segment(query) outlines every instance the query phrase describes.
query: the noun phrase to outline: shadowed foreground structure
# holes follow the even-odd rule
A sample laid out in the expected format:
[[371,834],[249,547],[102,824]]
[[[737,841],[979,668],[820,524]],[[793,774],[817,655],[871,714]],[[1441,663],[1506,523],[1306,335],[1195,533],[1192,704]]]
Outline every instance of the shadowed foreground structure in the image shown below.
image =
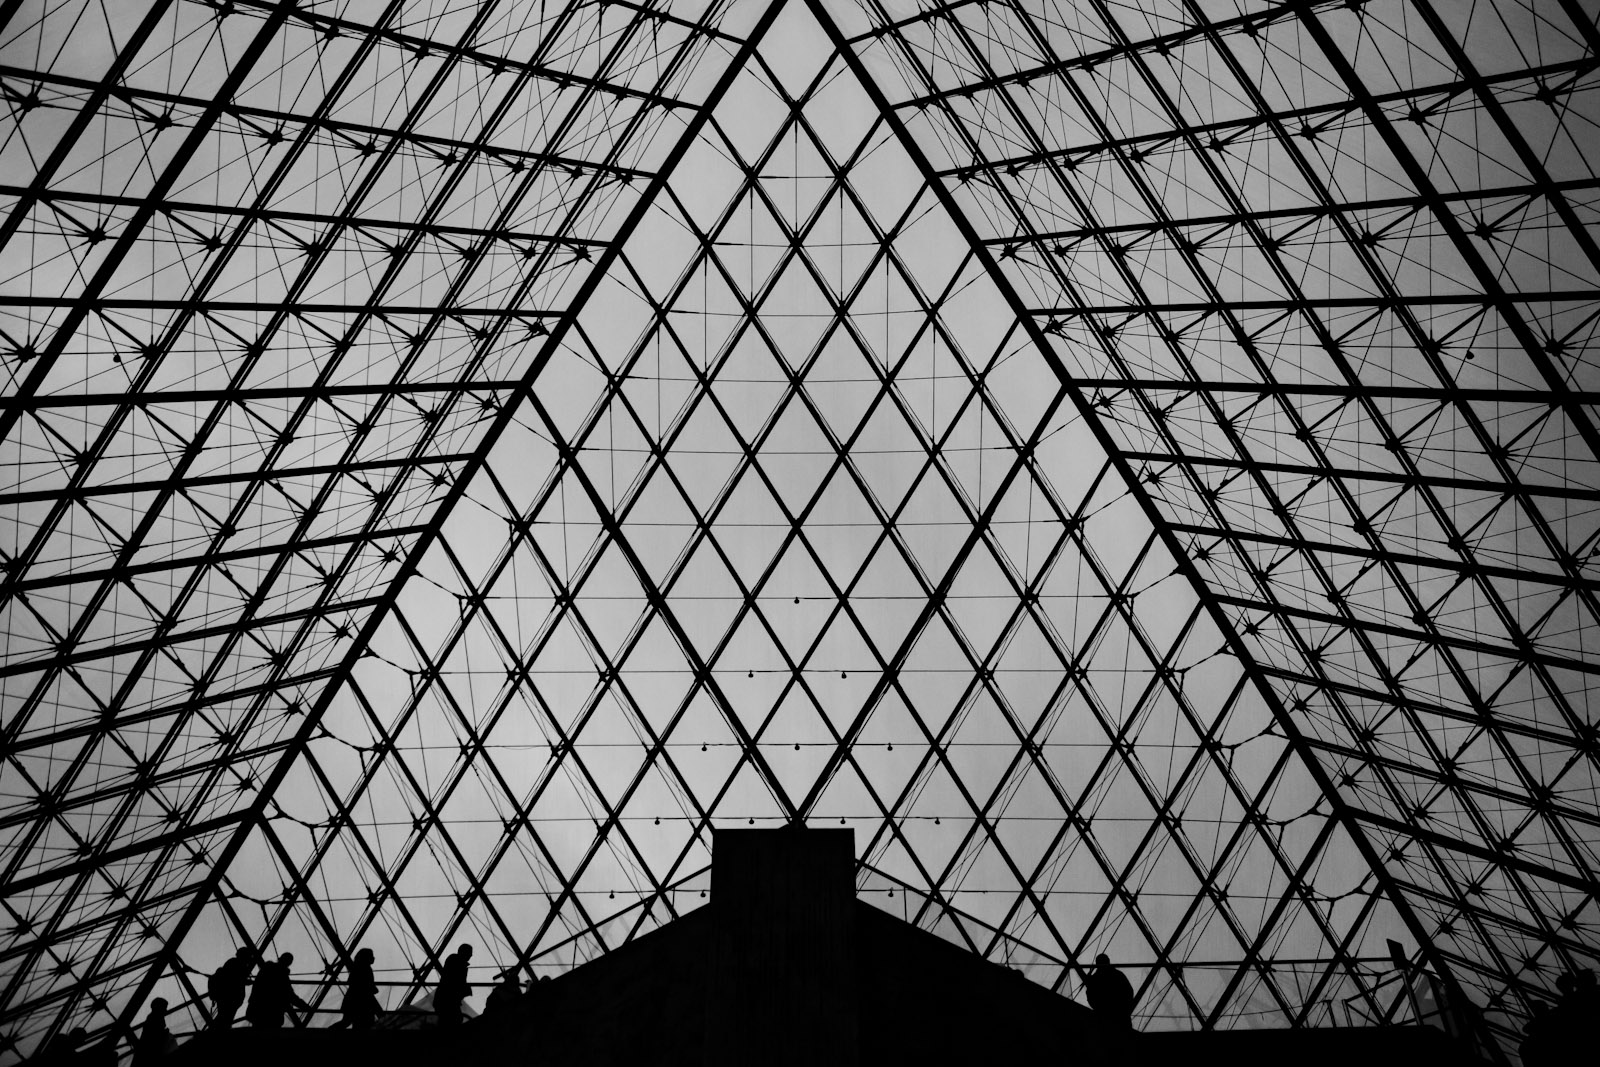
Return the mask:
[[1476,1062],[1440,1031],[1416,1027],[1150,1035],[1125,1033],[1084,1007],[853,899],[853,835],[847,830],[718,831],[710,906],[546,984],[505,1019],[480,1019],[458,1034],[424,1031],[212,1033],[183,1048],[169,1060],[171,1067],[227,1064],[231,1067],[335,1067],[359,1061],[394,1067],[426,1067],[443,1062],[516,1063],[553,1067],[626,1067],[647,1064],[711,1067],[887,1064],[1048,1064],[1087,1067],[1224,1067],[1352,1067],[1406,1067],[1424,1062],[1442,1067],[1467,1067]]

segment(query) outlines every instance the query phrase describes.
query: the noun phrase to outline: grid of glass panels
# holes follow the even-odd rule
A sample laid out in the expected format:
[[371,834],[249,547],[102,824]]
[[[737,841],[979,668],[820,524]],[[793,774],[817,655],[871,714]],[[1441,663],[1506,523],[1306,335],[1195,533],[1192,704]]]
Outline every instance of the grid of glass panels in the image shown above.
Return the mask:
[[0,133],[0,343],[4,650],[0,654],[4,757],[0,788],[5,938],[0,976],[1,1025],[24,1050],[71,1020],[99,1031],[133,1011],[238,852],[243,830],[272,809],[287,766],[317,732],[324,709],[507,417],[542,339],[580,295],[597,253],[620,230],[736,47],[708,12],[603,5],[22,0],[0,13],[0,84],[8,114]]
[[1597,36],[1594,4],[1392,2],[1113,4],[970,3],[912,10],[867,2],[846,32],[990,254],[1186,562],[1186,569],[1334,805],[1404,900],[1428,958],[1513,1046],[1521,1020],[1563,969],[1593,965],[1600,946],[1597,662],[1597,380]]
[[355,947],[374,948],[391,1007],[425,991],[448,946],[473,940],[482,971],[567,969],[704,902],[711,825],[854,825],[864,899],[1070,994],[1099,950],[1129,966],[1145,1027],[1348,1024],[1411,1012],[1384,941],[1395,937],[1502,1041],[1563,969],[1595,959],[1595,915],[1594,464],[1594,14],[1575,4],[856,3],[306,3],[71,0],[8,5],[0,68],[10,119],[0,143],[3,580],[0,1011],[10,1058],[72,1024],[113,1035],[156,993],[203,1026],[200,978],[241,942],[296,954],[305,997],[321,1009]]

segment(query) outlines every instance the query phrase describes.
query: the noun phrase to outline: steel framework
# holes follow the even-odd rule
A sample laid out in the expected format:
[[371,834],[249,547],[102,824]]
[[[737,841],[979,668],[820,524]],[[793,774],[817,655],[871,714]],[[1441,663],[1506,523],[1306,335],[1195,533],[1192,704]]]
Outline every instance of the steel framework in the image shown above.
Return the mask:
[[1440,1011],[1501,1060],[1558,974],[1600,956],[1600,632],[1600,177],[1600,29],[1580,0],[1135,0],[472,0],[0,0],[0,465],[0,910],[0,1063],[74,1024],[117,1037],[158,992],[204,1026],[203,973],[242,943],[295,954],[317,1011],[358,945],[375,948],[391,1005],[424,991],[449,944],[474,940],[484,969],[562,970],[702,904],[713,824],[844,823],[858,828],[862,898],[1070,994],[1099,950],[1136,975],[1145,1027],[1366,1024]]

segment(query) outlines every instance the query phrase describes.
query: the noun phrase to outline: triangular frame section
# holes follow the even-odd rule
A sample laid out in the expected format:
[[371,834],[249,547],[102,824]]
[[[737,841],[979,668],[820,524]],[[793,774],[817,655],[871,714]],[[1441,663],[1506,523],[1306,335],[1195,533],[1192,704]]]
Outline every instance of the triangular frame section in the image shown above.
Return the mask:
[[[785,11],[806,10],[829,36],[837,57],[841,57],[860,87],[879,111],[881,120],[892,133],[892,139],[921,172],[926,188],[938,201],[938,207],[962,235],[977,263],[981,264],[981,274],[1004,299],[1015,318],[1015,324],[1026,333],[1031,344],[1051,367],[1063,387],[1063,395],[1077,406],[1087,425],[1097,426],[1093,410],[1080,390],[1071,386],[1063,368],[1054,359],[1052,351],[1035,322],[1025,312],[1005,276],[997,267],[989,251],[965,222],[953,200],[891,108],[867,77],[858,57],[851,51],[826,10],[820,4],[810,3],[802,8],[799,0],[776,0],[765,9],[757,28],[706,100],[703,107],[668,154],[667,161],[609,245],[605,248],[567,314],[558,320],[525,378],[525,387],[517,391],[519,403],[539,406],[538,379],[548,363],[561,349],[570,329],[583,318],[593,301],[597,300],[608,274],[659,196],[671,187],[675,169],[703,131],[704,119],[715,117],[718,104],[735,84],[758,53],[760,40]],[[832,752],[829,765],[818,775],[803,799],[788,796],[776,771],[765,763],[757,734],[753,735],[740,727],[733,706],[737,701],[723,694],[713,701],[722,708],[722,715],[735,730],[730,742],[738,747],[749,761],[748,769],[756,774],[753,780],[762,784],[758,787],[773,791],[777,805],[775,814],[787,819],[806,818],[822,800],[835,774],[847,763],[856,764],[851,752],[868,720],[864,715],[844,730]],[[911,860],[911,867],[922,871],[921,878],[934,887],[931,891],[919,889],[894,872],[894,865],[884,866],[881,859],[869,863],[864,869],[868,883],[878,880],[878,885],[888,887],[889,899],[893,900],[897,888],[904,897],[908,892],[919,897],[916,919],[944,932],[977,951],[989,953],[1001,952],[1011,960],[1013,951],[1011,938],[998,929],[991,934],[987,944],[973,940],[972,934],[956,916],[962,914],[953,899],[945,899],[940,888],[946,876],[937,876],[922,866],[919,850],[904,838],[905,855]],[[1175,958],[1168,962],[1162,959],[1168,950],[1159,947],[1155,948],[1157,969],[1149,972],[1149,985],[1145,992],[1154,999],[1158,984],[1169,990],[1163,997],[1176,996],[1176,1003],[1187,1005],[1184,1010],[1194,1013],[1208,1024],[1225,1017],[1225,1005],[1239,994],[1240,983],[1249,982],[1260,985],[1261,976],[1252,976],[1251,948],[1241,953],[1238,965],[1229,969],[1225,986],[1211,992],[1206,999],[1215,1001],[1212,1005],[1205,1004],[1189,992],[1177,977],[1185,965],[1185,960]],[[586,483],[590,509],[603,529],[609,530],[609,542],[627,559],[629,568],[642,573],[649,569],[636,554],[631,539],[623,529],[624,522],[608,516],[604,494],[596,484]],[[1028,916],[1036,916],[1049,927],[1051,911],[1044,899],[1024,889],[1010,909],[1004,925],[1017,920],[1027,924],[1034,920]],[[983,869],[985,847],[981,833],[978,838],[971,838],[951,855],[947,863],[954,864],[960,862],[964,869]],[[950,593],[949,582],[954,581],[963,569],[958,565],[945,566],[942,586],[929,592],[923,620],[912,624],[912,632],[919,632],[926,624],[929,612],[942,603]],[[1139,499],[1151,521],[1152,528],[1160,532],[1163,528],[1139,489],[1139,482],[1127,464],[1112,458],[1112,469],[1121,476],[1135,498]],[[1070,974],[1081,967],[1059,932],[1053,937],[1065,950],[1064,966],[1057,966],[1053,972],[1052,984],[1064,987]],[[929,774],[942,774],[943,758],[937,758],[930,762],[924,760],[923,766],[914,777],[915,789],[919,792],[929,787]],[[1274,1002],[1296,1022],[1308,1020],[1305,1005],[1294,1009],[1275,991],[1267,997],[1266,1003]],[[562,890],[562,898],[555,901],[552,917],[570,907],[582,908],[574,886]],[[577,453],[581,446],[570,442],[561,446],[562,464],[571,468],[578,467]],[[1182,566],[1184,557],[1180,547],[1170,533],[1163,536],[1167,553]],[[426,552],[428,545],[420,543],[407,567],[414,580],[418,562]],[[1113,886],[1126,876],[1106,867],[1107,859],[1101,858],[1095,861],[1105,870],[1105,875]],[[452,936],[456,926],[466,915],[465,905],[446,933],[436,940],[441,946]],[[1330,945],[1329,965],[1334,965],[1339,956],[1349,950],[1346,945]],[[1025,886],[1033,880],[1012,864],[1009,875]],[[760,322],[762,312],[751,305],[745,305],[744,314],[753,322]],[[687,632],[676,632],[672,639],[681,646],[690,647],[693,643]],[[961,776],[949,777],[947,787],[962,793],[965,789]],[[712,675],[709,663],[692,664],[693,673],[702,676]],[[541,420],[551,432],[556,430],[556,416],[543,412]],[[514,418],[518,405],[508,404],[502,417],[508,423]],[[291,871],[295,865],[279,844],[280,861]],[[1224,634],[1230,632],[1219,612],[1214,607],[1211,612],[1214,621],[1221,618],[1224,625],[1217,625],[1217,629]],[[489,456],[494,437],[490,436],[484,443],[479,455]],[[368,640],[383,620],[375,615],[366,636]],[[656,616],[674,626],[672,611],[659,612]],[[773,292],[786,288],[775,274],[771,283]],[[1062,800],[1063,811],[1070,820],[1076,817],[1068,814],[1073,808],[1072,803]],[[585,720],[586,725],[580,725],[578,729],[592,731],[599,728],[592,724],[597,720]],[[969,797],[967,802],[976,814],[980,811],[977,798]],[[866,708],[875,708],[879,698],[873,696],[862,705]],[[450,523],[447,510],[441,516],[440,530]],[[1015,446],[1019,455],[1026,457],[1032,446],[1024,447]],[[659,884],[653,892],[658,896],[666,893],[666,884]],[[1066,854],[1062,853],[1050,862],[1066,864]],[[464,476],[456,483],[463,488],[470,483],[470,477]],[[881,852],[880,846],[870,846],[869,853],[874,857]],[[855,312],[839,309],[836,313],[847,318]],[[1383,1011],[1383,1007],[1374,1002],[1369,1010],[1376,1012]],[[977,814],[974,826],[983,825],[983,814]],[[936,364],[932,372],[932,381],[937,382],[939,376]],[[662,589],[650,595],[666,598],[668,594]],[[581,750],[582,742],[569,741],[565,743]],[[998,505],[1001,493],[997,493],[989,510]],[[1116,457],[1115,449],[1106,446],[1106,455]],[[579,921],[592,927],[596,920],[586,918]],[[804,663],[784,669],[800,672]],[[1130,911],[1137,912],[1137,907],[1131,904],[1137,894],[1129,898]],[[545,936],[542,932],[534,945],[545,943]],[[709,819],[703,811],[700,817],[703,827]],[[1019,463],[1012,470],[1026,469],[1026,463]],[[1324,976],[1315,985],[1319,988],[1328,980]],[[307,887],[303,891],[309,900],[313,895]],[[1157,826],[1163,825],[1156,816],[1151,814]],[[612,484],[609,492],[616,493],[618,486]],[[936,741],[930,752],[937,752],[939,747]],[[774,432],[791,433],[775,426]],[[924,483],[919,475],[912,484]],[[1145,934],[1146,939],[1155,937],[1153,931]],[[1396,903],[1398,909],[1404,909],[1404,901]],[[1112,889],[1112,896],[1126,890]],[[263,790],[263,796],[271,796],[271,790]],[[993,827],[984,832],[993,835],[996,831]],[[904,648],[908,654],[913,647],[908,644]],[[418,980],[422,980],[424,972],[419,969]],[[622,674],[621,667],[612,667],[617,673]],[[329,688],[329,699],[335,691],[334,687]],[[586,867],[591,860],[586,858],[582,866]],[[954,765],[949,765],[950,773],[954,775]],[[616,817],[607,815],[608,824]],[[1196,724],[1196,730],[1205,730],[1203,726]],[[1192,583],[1195,577],[1189,573],[1188,578]],[[659,467],[661,462],[659,458],[653,462]],[[392,892],[403,893],[397,886]],[[778,491],[775,486],[769,486],[770,491]],[[1169,978],[1165,973],[1169,968],[1172,974]],[[865,774],[857,767],[857,775]],[[311,722],[317,721],[316,716],[311,716]],[[647,905],[643,914],[650,913]],[[442,813],[438,818],[447,821]],[[831,58],[825,66],[835,62]],[[1002,848],[998,855],[1005,856]],[[884,677],[894,677],[892,672]],[[1297,876],[1290,874],[1291,881]],[[287,773],[287,766],[281,769]]]
[[[166,1],[82,47],[101,69],[59,140],[26,123],[62,72],[5,90],[33,170],[0,229],[38,242],[27,293],[70,275],[73,293],[0,321],[11,391],[0,432],[46,488],[7,494],[22,533],[7,550],[6,767],[10,935],[0,1056],[81,1023],[116,1038],[157,993],[203,1024],[202,971],[238,940],[322,955],[309,1000],[324,1004],[356,944],[384,938],[399,998],[422,996],[449,943],[468,937],[506,966],[563,970],[693,909],[706,899],[711,825],[852,824],[859,834],[861,899],[1070,995],[1098,950],[1127,965],[1151,1028],[1386,1023],[1428,1012],[1500,1060],[1556,973],[1594,958],[1597,727],[1589,694],[1600,529],[1584,479],[1600,469],[1583,355],[1600,323],[1600,249],[1575,182],[1555,181],[1564,105],[1600,45],[1592,19],[1541,33],[1549,69],[1480,72],[1510,41],[1483,19],[1454,24],[1422,0],[1402,36],[1359,1],[1126,24],[1099,0],[1038,14],[1023,4],[794,0],[475,9],[456,45],[448,22],[364,25],[297,4],[252,0],[246,46],[223,40],[229,0],[207,30]],[[370,127],[239,104],[282,34],[344,89],[381,96],[386,61],[415,66],[404,102]],[[206,61],[162,56],[220,76],[211,99],[149,93],[133,61],[169,32]],[[1275,104],[1247,72],[1264,40],[1327,85]],[[63,178],[81,150],[121,124],[140,132],[98,163],[138,175],[84,195]],[[1434,82],[1373,88],[1346,52],[1346,39],[1381,55],[1400,46]],[[1447,136],[1494,162],[1497,188],[1450,193],[1437,174]],[[1382,197],[1351,204],[1320,145],[1349,133],[1382,147],[1353,166]],[[190,168],[248,179],[250,206],[180,202]],[[1200,69],[1228,103],[1195,120],[1167,86]],[[147,247],[193,255],[193,276],[122,277]],[[277,199],[308,159],[339,211]],[[390,185],[427,204],[416,220],[360,215]],[[1537,212],[1571,247],[1532,256],[1515,231]],[[48,53],[53,23],[104,0],[70,0],[17,32]],[[1131,189],[1137,222],[1101,219],[1093,190]],[[370,286],[354,304],[322,302],[340,265]],[[452,89],[481,108],[473,135],[447,128]],[[345,452],[326,465],[304,443],[320,431]],[[94,480],[124,462],[139,476],[127,487]],[[1161,181],[1199,193],[1175,207]]]

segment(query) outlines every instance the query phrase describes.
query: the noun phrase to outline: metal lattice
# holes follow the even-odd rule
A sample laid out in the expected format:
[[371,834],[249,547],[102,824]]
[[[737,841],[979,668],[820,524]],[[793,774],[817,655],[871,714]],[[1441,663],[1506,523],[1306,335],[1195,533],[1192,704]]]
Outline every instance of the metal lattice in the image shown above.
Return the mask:
[[297,956],[305,998],[320,1009],[356,946],[374,948],[390,1007],[424,991],[449,945],[474,941],[482,969],[564,970],[703,903],[712,825],[854,825],[863,899],[1069,994],[1100,950],[1135,976],[1143,1027],[1342,1025],[1413,1017],[1385,941],[1407,944],[1455,1019],[1501,1056],[1558,972],[1596,959],[1597,552],[1596,321],[1596,17],[1575,0],[1479,2],[767,2],[8,0],[0,24],[0,227],[4,601],[0,1011],[11,1058],[73,1024],[116,1035],[156,993],[204,1026],[199,980],[240,942]]

